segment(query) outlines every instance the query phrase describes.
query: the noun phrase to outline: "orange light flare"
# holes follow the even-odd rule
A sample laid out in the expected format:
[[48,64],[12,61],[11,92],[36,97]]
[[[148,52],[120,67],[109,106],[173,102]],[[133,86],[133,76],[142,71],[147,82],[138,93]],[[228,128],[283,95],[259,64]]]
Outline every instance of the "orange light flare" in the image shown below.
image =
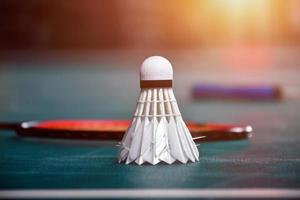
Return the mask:
[[274,57],[273,56],[273,50],[269,47],[263,46],[265,45],[241,44],[237,44],[239,45],[234,45],[228,48],[224,54],[224,64],[229,68],[231,68],[235,70],[244,71],[261,71],[269,69],[272,65]]
[[269,68],[273,62],[273,52],[272,48],[268,47],[268,43],[272,40],[272,30],[273,32],[272,18],[273,0],[211,0],[210,3],[216,13],[221,13],[222,17],[222,21],[219,22],[225,25],[222,31],[224,35],[223,40],[227,50],[223,53],[224,59],[224,64],[230,68],[237,70],[248,71],[256,71]]

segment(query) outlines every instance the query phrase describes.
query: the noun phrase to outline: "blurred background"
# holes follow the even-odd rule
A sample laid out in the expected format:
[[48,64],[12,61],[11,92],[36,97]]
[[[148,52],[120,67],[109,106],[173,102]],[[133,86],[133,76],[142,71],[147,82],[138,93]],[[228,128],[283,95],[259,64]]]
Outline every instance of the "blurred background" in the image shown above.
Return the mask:
[[[252,126],[254,131],[253,137],[248,140],[208,143],[201,143],[200,150],[201,162],[187,166],[176,165],[171,168],[162,165],[157,168],[115,165],[116,146],[101,144],[96,148],[93,144],[74,142],[58,143],[46,140],[28,141],[14,136],[13,132],[0,131],[0,188],[13,189],[80,188],[84,189],[117,188],[206,188],[237,188],[270,189],[276,193],[277,189],[292,189],[299,194],[300,182],[300,6],[300,0],[32,0],[0,0],[0,122],[9,122],[37,120],[76,119],[131,119],[140,93],[139,78],[139,68],[144,59],[153,55],[159,55],[167,58],[172,63],[174,71],[174,94],[185,122],[242,124]],[[204,98],[205,91],[210,94],[212,98]],[[264,197],[272,196],[272,192],[266,192]],[[283,195],[289,195],[289,190],[283,190]],[[284,95],[277,96],[278,90]]]
[[142,49],[157,48],[173,49],[192,48],[205,48],[236,45],[284,45],[296,46],[300,44],[300,0],[183,0],[149,1],[125,0],[121,2],[116,0],[92,0],[88,1],[80,0],[29,0],[25,1],[11,0],[1,0],[0,5],[0,46],[1,51],[12,50],[46,51],[51,50],[88,50],[127,49],[138,48]]
[[[200,120],[230,121],[231,110],[237,106],[235,102],[224,107],[222,102],[214,104],[193,104],[191,89],[195,84],[204,83],[226,85],[278,85],[284,88],[284,94],[299,94],[300,38],[300,0],[157,0],[148,1],[128,0],[29,0],[25,1],[13,0],[0,0],[0,101],[1,119],[68,118],[129,118],[134,107],[139,91],[138,68],[145,58],[152,55],[166,56],[173,63],[175,74],[175,92],[180,104],[186,105],[183,110],[190,119]],[[222,106],[223,118],[213,112],[218,109],[218,105]],[[204,117],[198,115],[199,111],[207,113]]]

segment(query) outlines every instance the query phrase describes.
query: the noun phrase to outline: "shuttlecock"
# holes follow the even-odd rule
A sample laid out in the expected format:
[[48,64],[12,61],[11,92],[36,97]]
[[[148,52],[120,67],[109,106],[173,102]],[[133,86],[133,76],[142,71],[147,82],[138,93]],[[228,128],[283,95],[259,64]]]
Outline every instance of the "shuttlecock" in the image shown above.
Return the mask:
[[188,129],[183,120],[180,112],[172,89],[173,71],[171,64],[167,59],[159,56],[153,56],[146,59],[143,63],[140,70],[140,83],[141,89],[139,98],[132,121],[123,138],[120,147],[119,156],[118,160],[127,164],[134,162],[140,165],[144,163],[149,163],[154,165],[160,162],[171,164],[177,161],[184,163],[198,161],[199,153],[197,148]]

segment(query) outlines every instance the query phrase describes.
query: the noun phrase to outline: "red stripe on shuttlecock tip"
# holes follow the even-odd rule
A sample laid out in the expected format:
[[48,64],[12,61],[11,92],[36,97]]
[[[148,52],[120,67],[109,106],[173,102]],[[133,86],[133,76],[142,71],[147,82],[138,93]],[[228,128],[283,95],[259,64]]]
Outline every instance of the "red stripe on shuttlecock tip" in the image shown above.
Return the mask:
[[172,87],[172,82],[174,81],[170,80],[141,80],[140,83],[140,87],[143,88],[161,88]]

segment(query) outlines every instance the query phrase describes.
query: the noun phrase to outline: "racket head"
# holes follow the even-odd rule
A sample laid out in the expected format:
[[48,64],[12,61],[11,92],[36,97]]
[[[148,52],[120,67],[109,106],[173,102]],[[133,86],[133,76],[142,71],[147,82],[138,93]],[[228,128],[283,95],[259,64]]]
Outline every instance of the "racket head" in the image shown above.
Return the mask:
[[[48,121],[39,121],[23,122],[20,127],[16,130],[19,136],[39,137],[50,138],[72,139],[95,140],[116,140],[120,141],[131,122],[127,120],[50,120]],[[193,137],[194,141],[218,141],[229,140],[246,139],[252,136],[252,127],[250,126],[235,125],[221,124],[211,123],[203,124],[188,122],[187,125]]]

